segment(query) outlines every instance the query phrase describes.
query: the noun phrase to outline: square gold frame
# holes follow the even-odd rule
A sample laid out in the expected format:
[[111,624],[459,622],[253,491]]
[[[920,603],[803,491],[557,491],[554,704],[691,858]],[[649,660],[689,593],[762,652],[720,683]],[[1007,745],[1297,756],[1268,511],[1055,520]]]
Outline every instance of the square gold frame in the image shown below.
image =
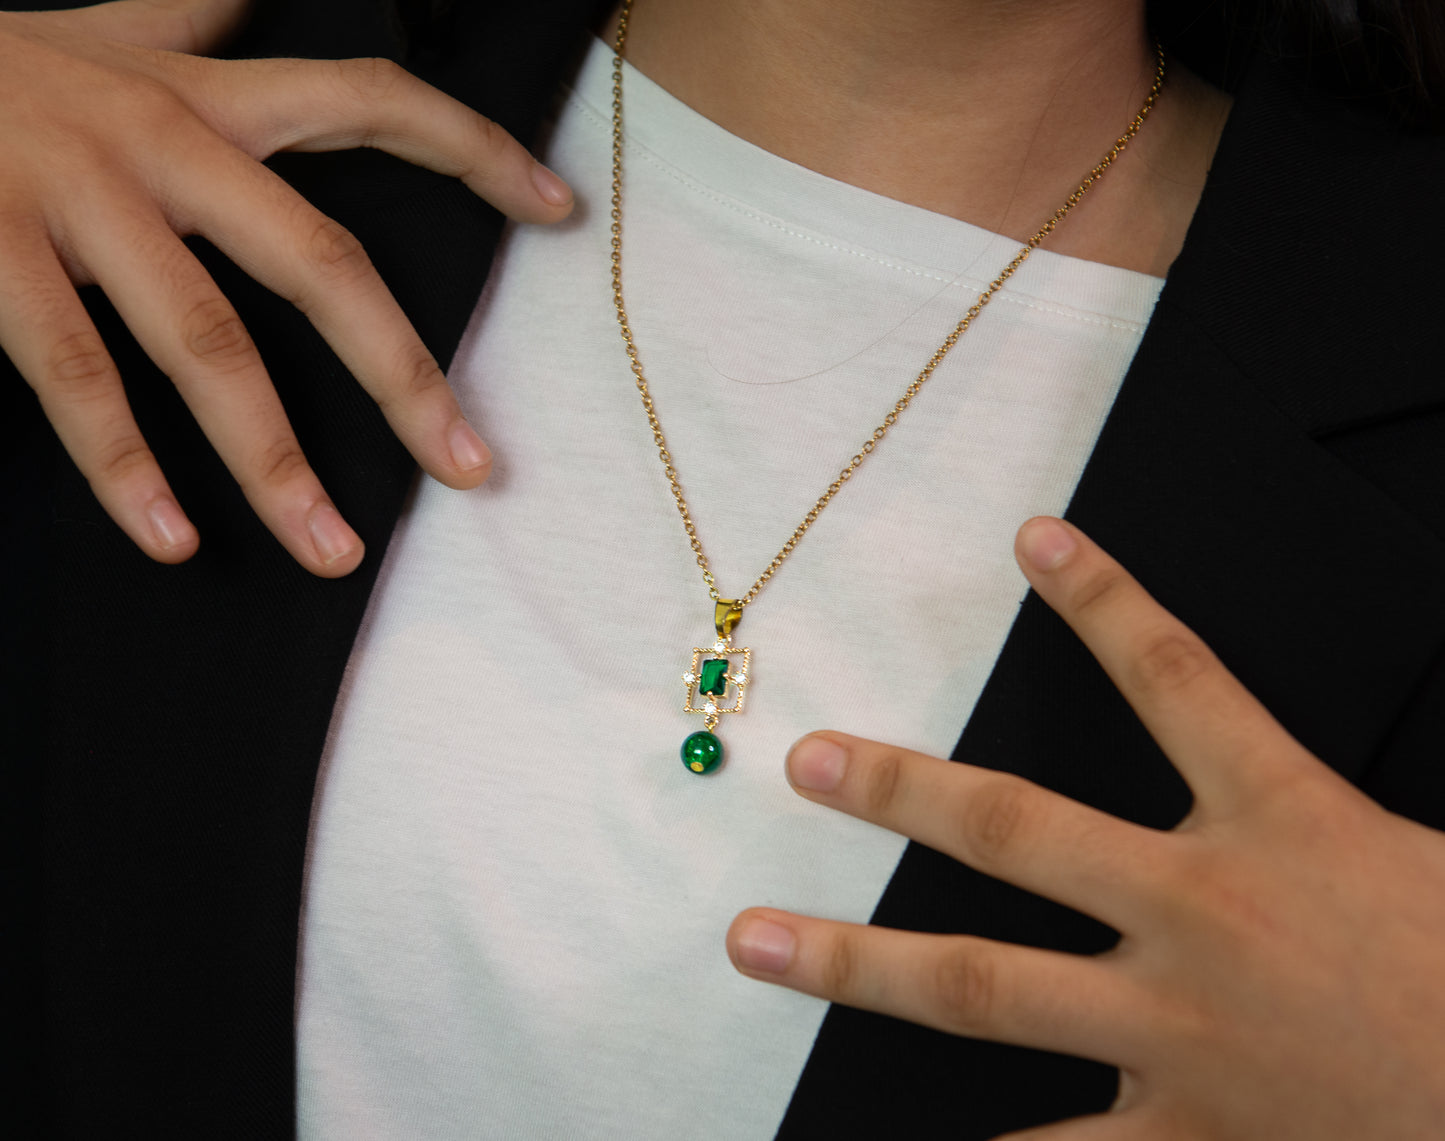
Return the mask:
[[[701,679],[699,669],[701,657],[705,654],[727,658],[730,666],[724,676],[735,692],[735,703],[729,707],[722,704],[726,697],[726,689],[720,699],[716,699],[716,715],[743,712],[747,686],[750,681],[750,647],[736,648],[729,641],[716,643],[709,647],[693,647],[691,667],[683,679],[687,687],[685,713],[708,715],[705,699],[701,708],[693,705],[693,696]],[[742,655],[741,684],[736,679],[732,665],[732,656]]]

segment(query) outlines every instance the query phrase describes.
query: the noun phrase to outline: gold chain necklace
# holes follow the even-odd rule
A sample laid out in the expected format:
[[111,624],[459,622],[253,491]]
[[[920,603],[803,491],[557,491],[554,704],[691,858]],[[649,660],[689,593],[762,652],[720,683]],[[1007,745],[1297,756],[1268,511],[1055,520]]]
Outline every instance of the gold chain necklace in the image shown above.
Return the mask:
[[[611,277],[616,316],[630,365],[670,488],[714,608],[715,641],[710,647],[693,647],[691,667],[681,678],[686,686],[685,713],[703,715],[704,730],[688,735],[681,749],[683,763],[696,774],[714,770],[723,758],[723,746],[714,731],[722,714],[743,712],[752,654],[748,647],[733,647],[731,636],[743,613],[838,492],[880,442],[984,307],[1097,181],[1139,131],[1157,101],[1165,80],[1164,50],[1156,43],[1157,64],[1154,82],[1142,106],[1109,151],[985,289],[952,330],[866,441],[814,504],[749,590],[737,599],[724,598],[717,587],[688,506],[649,391],[624,304],[622,285],[623,63],[632,0],[623,0],[614,46],[612,128]],[[741,656],[740,666],[731,659]]]

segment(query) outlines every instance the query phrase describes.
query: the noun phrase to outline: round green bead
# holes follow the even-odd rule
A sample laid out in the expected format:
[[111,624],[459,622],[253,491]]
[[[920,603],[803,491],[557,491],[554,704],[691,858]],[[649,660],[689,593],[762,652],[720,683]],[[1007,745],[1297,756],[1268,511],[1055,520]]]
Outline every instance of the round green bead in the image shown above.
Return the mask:
[[718,766],[723,758],[723,745],[715,734],[706,730],[693,733],[687,737],[681,748],[681,758],[686,767],[694,773],[701,774],[709,772]]

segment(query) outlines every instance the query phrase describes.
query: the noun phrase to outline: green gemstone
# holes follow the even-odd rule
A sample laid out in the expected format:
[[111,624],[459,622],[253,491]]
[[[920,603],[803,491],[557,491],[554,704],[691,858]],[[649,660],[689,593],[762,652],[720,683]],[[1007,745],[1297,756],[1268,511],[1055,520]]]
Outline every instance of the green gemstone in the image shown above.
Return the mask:
[[701,774],[706,773],[717,767],[723,757],[723,746],[718,737],[710,731],[698,731],[686,738],[681,749],[681,759],[688,769],[695,773]]
[[726,691],[727,682],[725,677],[729,664],[728,659],[708,659],[702,663],[699,687],[699,693],[722,696]]

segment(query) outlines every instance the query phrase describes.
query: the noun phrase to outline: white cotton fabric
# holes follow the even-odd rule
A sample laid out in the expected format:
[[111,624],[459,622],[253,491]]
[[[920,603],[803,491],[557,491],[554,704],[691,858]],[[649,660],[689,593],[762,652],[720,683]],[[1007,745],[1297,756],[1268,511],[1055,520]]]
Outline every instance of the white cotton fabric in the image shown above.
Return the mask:
[[[510,232],[451,373],[461,402],[497,456],[487,485],[460,493],[423,478],[390,546],[336,708],[318,790],[302,924],[298,1019],[300,1136],[310,1139],[592,1138],[768,1138],[778,1126],[827,1006],[737,975],[725,955],[724,932],[739,909],[764,904],[860,922],[868,919],[905,845],[900,837],[801,800],[784,780],[785,750],[801,734],[824,726],[947,756],[989,674],[1027,588],[1010,555],[1015,529],[1027,516],[1064,510],[1158,295],[1159,279],[1039,251],[1022,267],[748,610],[734,640],[754,651],[746,713],[722,720],[725,767],[703,778],[682,767],[678,745],[702,720],[681,712],[692,647],[712,643],[712,608],[664,478],[615,325],[609,282],[610,51],[595,43],[562,107],[545,158],[579,193],[575,217],[560,226]],[[826,179],[731,136],[628,69],[625,288],[637,342],[699,532],[724,594],[744,592],[1017,244],[963,223]]]

